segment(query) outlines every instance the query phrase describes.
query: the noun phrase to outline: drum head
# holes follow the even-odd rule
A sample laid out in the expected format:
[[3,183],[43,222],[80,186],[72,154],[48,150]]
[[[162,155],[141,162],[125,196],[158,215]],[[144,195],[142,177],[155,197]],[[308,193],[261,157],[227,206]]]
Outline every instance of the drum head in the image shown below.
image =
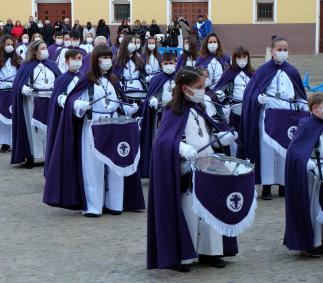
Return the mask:
[[130,123],[137,122],[137,120],[138,119],[129,117],[123,116],[119,117],[113,117],[101,118],[98,120],[93,122],[93,125],[97,125],[114,124],[125,124]]
[[231,112],[239,116],[241,116],[242,110],[242,103],[237,103],[239,104],[236,104],[232,106],[231,107]]
[[254,166],[250,162],[243,160],[231,157],[225,156],[209,156],[211,157],[199,158],[195,161],[194,168],[205,173],[216,175],[245,175],[250,173],[254,170]]

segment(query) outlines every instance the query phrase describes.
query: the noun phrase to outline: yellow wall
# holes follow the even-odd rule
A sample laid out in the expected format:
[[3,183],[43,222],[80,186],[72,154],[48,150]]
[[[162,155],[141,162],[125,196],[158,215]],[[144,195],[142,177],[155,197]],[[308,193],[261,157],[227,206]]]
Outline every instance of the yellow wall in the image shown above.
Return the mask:
[[12,19],[14,23],[17,19],[21,21],[23,25],[28,22],[29,16],[33,15],[32,14],[32,8],[31,1],[27,0],[0,0],[1,5],[0,14],[0,20],[1,20],[5,22],[8,18],[12,18]]
[[277,23],[316,23],[316,0],[278,0],[277,5]]
[[212,0],[212,22],[218,24],[247,24],[252,23],[253,17],[253,5],[252,0]]
[[104,19],[107,23],[108,25],[109,9],[109,1],[107,0],[74,0],[74,19],[78,19],[79,20],[81,24],[85,25],[87,21],[91,21],[93,25],[96,25],[100,19]]
[[166,24],[167,20],[166,1],[164,0],[133,0],[132,3],[132,18],[133,22],[137,19],[141,20],[146,20],[148,25],[149,24],[150,24],[152,19],[154,19],[160,24]]

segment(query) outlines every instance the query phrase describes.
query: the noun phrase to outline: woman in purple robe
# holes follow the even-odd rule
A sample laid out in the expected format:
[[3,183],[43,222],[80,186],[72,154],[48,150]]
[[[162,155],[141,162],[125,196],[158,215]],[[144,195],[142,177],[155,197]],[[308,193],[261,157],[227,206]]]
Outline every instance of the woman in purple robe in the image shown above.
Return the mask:
[[148,76],[146,78],[147,82],[150,82],[151,78],[155,75],[161,72],[161,55],[158,51],[157,48],[156,39],[152,37],[149,37],[146,42],[145,47],[145,51],[143,55],[142,56],[145,66],[145,70]]

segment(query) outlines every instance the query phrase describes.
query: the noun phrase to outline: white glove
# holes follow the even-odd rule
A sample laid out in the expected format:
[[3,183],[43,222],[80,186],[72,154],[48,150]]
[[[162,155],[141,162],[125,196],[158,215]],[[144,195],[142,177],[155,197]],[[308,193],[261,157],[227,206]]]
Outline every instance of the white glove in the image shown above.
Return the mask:
[[59,95],[57,101],[59,106],[63,108],[64,108],[67,97],[66,95]]
[[307,164],[307,171],[310,171],[315,169],[316,167],[316,163],[311,159],[310,159]]
[[146,82],[149,83],[151,81],[152,77],[153,76],[149,75],[147,76],[146,77]]
[[219,100],[219,101],[223,101],[225,98],[225,93],[222,91],[217,91],[216,94]]
[[233,135],[232,132],[219,132],[217,135],[219,139],[220,137],[220,142],[222,146],[228,146],[234,142],[238,137],[238,133],[234,131]]
[[180,142],[179,152],[181,157],[185,158],[187,160],[194,161],[198,156],[198,154],[196,150],[191,146],[183,142]]
[[81,111],[85,112],[91,108],[91,107],[88,101],[78,101],[78,105]]
[[22,94],[27,95],[25,96],[29,96],[32,95],[33,91],[33,89],[28,86],[24,85],[22,89]]
[[158,99],[156,97],[152,97],[149,102],[149,104],[150,108],[154,108],[156,111],[158,108]]
[[124,105],[123,108],[125,112],[126,115],[129,116],[137,112],[139,108],[137,104],[135,103],[131,104],[133,105]]
[[259,104],[260,104],[264,105],[268,103],[269,99],[267,95],[265,94],[261,94],[258,96],[258,100]]
[[145,68],[147,74],[151,74],[152,72],[152,67],[150,65],[146,65]]
[[222,107],[222,110],[225,117],[228,117],[230,114],[231,109],[229,105],[226,105]]

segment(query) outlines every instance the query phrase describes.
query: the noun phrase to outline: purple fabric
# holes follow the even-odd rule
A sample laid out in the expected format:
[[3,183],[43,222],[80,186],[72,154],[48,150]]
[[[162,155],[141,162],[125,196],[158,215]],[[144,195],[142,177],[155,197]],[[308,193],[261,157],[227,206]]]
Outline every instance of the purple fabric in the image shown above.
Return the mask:
[[117,55],[119,48],[119,46],[115,45],[113,45],[112,48],[112,53],[114,59]]
[[183,54],[180,54],[177,59],[176,68],[176,73],[179,72],[184,65],[185,63]]
[[241,119],[241,115],[239,115],[231,111],[230,114],[230,120],[229,122],[230,126],[234,127],[235,131],[237,131],[239,134],[240,123]]
[[94,140],[94,145],[96,149],[103,155],[112,161],[116,165],[119,167],[127,167],[135,163],[135,160],[140,147],[140,132],[138,127],[138,123],[137,121],[125,124],[112,124],[96,125],[92,125],[92,129]]
[[47,126],[47,121],[49,110],[50,99],[45,97],[34,97],[34,109],[33,113],[32,118]]
[[319,139],[323,129],[323,121],[313,115],[312,117],[303,119],[299,122],[298,130],[288,149],[286,158],[285,189],[286,215],[286,227],[284,243],[289,249],[294,250],[303,251],[311,249],[315,246],[313,242],[314,238],[310,212],[310,204],[308,188],[307,169],[307,164],[316,143]]
[[44,173],[46,177],[47,166],[49,162],[52,152],[60,119],[62,109],[57,102],[58,96],[66,92],[68,87],[71,82],[78,74],[73,73],[69,71],[58,77],[55,82],[53,91],[50,100],[48,115],[47,130],[47,136],[46,153]]
[[83,59],[82,62],[82,66],[80,70],[80,73],[85,74],[90,71],[91,65],[91,59],[92,53],[88,53]]
[[[230,225],[234,225],[240,223],[248,214],[253,202],[255,190],[255,177],[254,172],[244,175],[230,176],[210,174],[197,170],[195,172],[195,192],[196,196],[204,208],[211,213],[214,217],[223,222]],[[228,208],[227,201],[229,198],[229,206],[233,209],[231,210]],[[241,209],[237,212],[231,211]],[[243,198],[241,200],[241,194]]]
[[55,42],[54,44],[53,44],[48,47],[49,57],[48,59],[54,61],[56,60],[54,59],[55,57],[56,50],[60,47],[62,46],[56,44]]
[[12,106],[14,97],[13,95],[13,91],[11,90],[6,91],[0,90],[0,116],[2,116],[7,119],[10,120],[12,119]]
[[259,135],[259,116],[260,106],[258,102],[258,97],[260,93],[265,93],[266,89],[270,84],[279,69],[283,70],[291,80],[293,84],[296,98],[306,99],[306,95],[301,78],[297,70],[293,66],[286,62],[281,65],[276,64],[273,60],[271,60],[259,68],[252,77],[245,90],[244,95],[242,113],[239,133],[242,144],[242,147],[238,147],[238,157],[242,159],[248,158],[254,164],[256,164],[256,183],[261,185],[260,166]]
[[151,149],[153,141],[153,134],[154,120],[156,113],[155,109],[150,108],[149,103],[150,99],[158,93],[162,88],[165,82],[174,76],[174,74],[170,77],[163,72],[153,77],[150,83],[147,95],[145,101],[143,105],[142,115],[143,119],[141,123],[141,129],[142,127],[141,136],[141,150],[140,169],[140,173],[142,178],[148,178],[149,176],[150,159],[151,153]]
[[221,56],[223,57],[218,57],[210,54],[204,57],[205,56],[202,56],[198,57],[196,62],[196,66],[202,66],[206,68],[213,58],[215,58],[219,61],[221,65],[223,70],[227,69],[230,65],[230,58],[226,55]]
[[[152,149],[148,202],[148,228],[147,235],[148,240],[147,247],[147,269],[166,268],[170,268],[179,265],[182,260],[194,258],[197,256],[194,248],[186,221],[181,206],[181,186],[180,165],[179,144],[182,139],[186,126],[190,108],[188,107],[182,115],[178,115],[169,109],[165,110],[163,114],[161,123],[156,136]],[[228,247],[232,248],[236,247],[236,238],[229,239],[231,240],[226,239],[227,247],[224,249],[229,253]],[[207,121],[214,125],[207,116],[202,110],[198,110]],[[195,105],[194,109],[198,109]]]
[[56,64],[49,60],[45,60],[43,61],[35,61],[27,62],[21,65],[15,77],[13,84],[14,95],[13,108],[12,131],[13,143],[11,159],[11,163],[14,164],[24,162],[26,158],[31,156],[30,146],[28,138],[26,125],[24,113],[23,108],[23,97],[22,90],[23,86],[27,83],[31,75],[35,68],[40,62],[52,71],[57,78],[61,73],[58,68]]
[[304,118],[309,117],[309,112],[281,109],[267,109],[265,113],[265,117],[264,126],[266,134],[269,136],[287,150],[292,138],[296,133],[298,124],[300,119]]

